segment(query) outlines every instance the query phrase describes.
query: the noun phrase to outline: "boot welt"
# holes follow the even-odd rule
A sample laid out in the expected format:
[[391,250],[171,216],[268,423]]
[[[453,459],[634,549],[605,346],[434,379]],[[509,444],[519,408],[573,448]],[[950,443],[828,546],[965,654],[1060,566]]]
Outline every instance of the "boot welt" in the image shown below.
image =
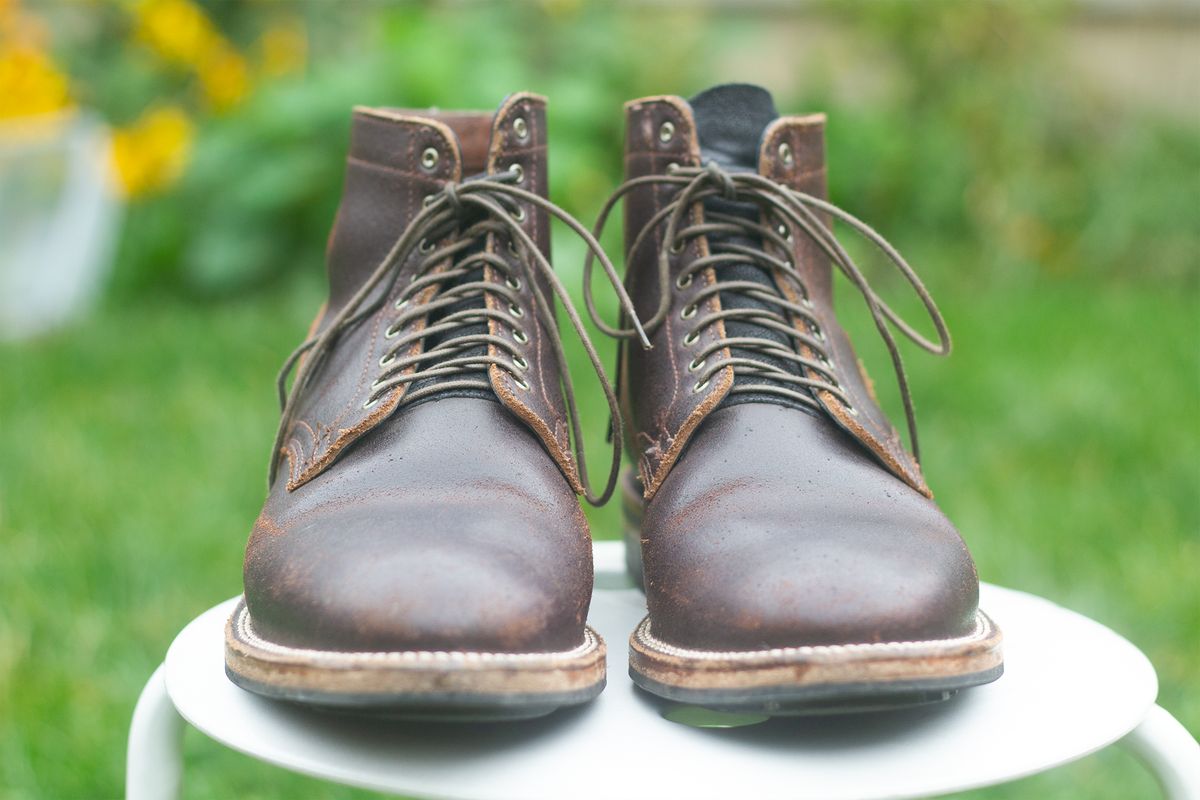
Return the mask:
[[418,719],[494,720],[531,718],[592,700],[605,686],[606,648],[598,633],[585,626],[583,643],[569,651],[555,652],[501,653],[454,651],[345,652],[291,647],[264,640],[255,632],[244,600],[240,601],[224,628],[226,673],[236,685],[260,695],[343,712]]
[[978,611],[974,630],[963,636],[944,640],[804,646],[748,651],[704,651],[676,646],[654,637],[650,617],[644,618],[630,638],[629,672],[634,682],[644,689],[666,699],[724,711],[759,712],[774,715],[835,713],[877,710],[946,700],[960,689],[991,682],[1003,674],[1001,632],[984,612]]

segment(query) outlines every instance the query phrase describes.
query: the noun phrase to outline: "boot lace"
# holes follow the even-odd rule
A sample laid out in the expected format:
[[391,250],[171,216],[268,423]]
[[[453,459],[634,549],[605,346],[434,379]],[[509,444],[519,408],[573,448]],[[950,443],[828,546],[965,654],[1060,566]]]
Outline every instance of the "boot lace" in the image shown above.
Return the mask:
[[[777,395],[819,410],[816,392],[830,392],[856,414],[839,381],[826,334],[821,328],[808,290],[796,266],[791,243],[798,232],[813,240],[859,291],[890,356],[904,408],[913,456],[920,460],[916,421],[909,384],[892,326],[926,352],[947,356],[952,346],[947,326],[928,290],[898,251],[866,223],[828,202],[753,173],[727,171],[713,161],[701,167],[669,166],[667,173],[636,177],[619,186],[603,207],[592,233],[599,238],[615,205],[631,190],[656,184],[679,187],[673,196],[641,229],[626,253],[626,264],[658,227],[666,225],[657,258],[659,305],[651,317],[629,328],[610,325],[600,318],[591,287],[592,260],[590,254],[584,264],[584,295],[588,312],[598,328],[610,337],[627,338],[661,326],[671,304],[670,258],[697,237],[707,237],[709,254],[686,263],[673,282],[676,289],[688,288],[697,274],[709,267],[748,262],[762,267],[774,277],[774,285],[746,280],[719,280],[699,291],[680,315],[695,322],[683,340],[687,346],[696,342],[704,330],[723,320],[741,320],[780,333],[789,345],[765,337],[723,336],[698,351],[688,367],[696,375],[695,392],[705,389],[714,375],[729,366],[739,378],[729,392]],[[877,293],[818,213],[824,213],[846,224],[880,251],[911,287],[923,305],[935,329],[937,341],[929,340],[903,319]],[[692,206],[711,197],[758,206],[762,213],[758,220],[707,209],[702,223],[690,223]],[[716,313],[697,314],[704,301],[720,293],[738,293],[756,302],[745,308],[724,308]],[[793,303],[778,287],[785,281],[800,299]],[[762,243],[751,247],[728,239],[748,239]],[[712,357],[730,347],[730,357]],[[760,356],[765,360],[737,355],[737,351]]]
[[[534,299],[534,315],[542,324],[560,366],[560,378],[580,476],[588,501],[598,506],[608,500],[615,486],[621,459],[620,437],[614,437],[611,468],[604,489],[597,494],[589,479],[576,398],[551,304],[533,277],[544,276],[580,340],[604,392],[615,426],[622,426],[616,395],[578,313],[546,256],[521,226],[526,211],[516,201],[526,202],[561,220],[584,241],[590,258],[598,259],[619,297],[623,313],[633,321],[633,333],[642,330],[634,308],[604,250],[584,226],[557,205],[516,185],[522,177],[517,169],[449,184],[425,198],[424,206],[403,231],[368,279],[320,332],[306,340],[286,359],[277,380],[282,415],[273,452],[278,453],[292,421],[298,399],[341,333],[378,311],[391,295],[402,266],[415,250],[422,256],[408,284],[393,303],[395,314],[384,334],[391,344],[379,362],[379,370],[364,407],[372,407],[397,386],[409,386],[400,404],[407,405],[437,393],[462,389],[492,391],[486,370],[493,365],[509,373],[520,388],[530,388],[523,375],[528,366],[514,342],[487,333],[490,319],[509,327],[517,344],[529,341],[527,324],[538,322],[527,318],[518,293],[528,280]],[[505,237],[516,265],[483,247],[489,234]],[[431,325],[400,335],[409,321],[428,316]],[[487,280],[484,265],[495,268],[498,280]],[[500,309],[487,308],[487,296],[498,297]],[[427,344],[420,353],[406,354],[418,341]],[[299,364],[290,392],[286,382]],[[498,354],[489,356],[487,345],[494,345]],[[275,474],[277,458],[272,461],[271,481]]]

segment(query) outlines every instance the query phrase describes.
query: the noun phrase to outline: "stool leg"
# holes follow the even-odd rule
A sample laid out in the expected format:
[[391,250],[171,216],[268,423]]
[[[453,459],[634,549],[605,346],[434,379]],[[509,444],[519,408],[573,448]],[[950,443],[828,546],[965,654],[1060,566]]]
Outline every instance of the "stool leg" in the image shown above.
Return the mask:
[[1165,796],[1171,800],[1200,800],[1200,744],[1175,718],[1162,708],[1156,705],[1151,708],[1145,720],[1119,743],[1137,757],[1158,780]]
[[184,722],[167,694],[162,665],[155,670],[142,692],[135,708],[129,734],[127,754],[126,800],[173,800],[178,797],[182,772],[182,751]]

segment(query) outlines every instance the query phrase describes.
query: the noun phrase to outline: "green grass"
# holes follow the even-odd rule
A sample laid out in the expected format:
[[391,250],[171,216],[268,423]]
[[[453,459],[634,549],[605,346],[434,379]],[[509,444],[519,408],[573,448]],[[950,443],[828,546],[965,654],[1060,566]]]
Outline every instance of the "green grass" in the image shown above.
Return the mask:
[[[7,798],[104,798],[121,794],[125,732],[137,693],[176,631],[201,610],[240,591],[241,550],[265,490],[265,458],[277,417],[271,375],[304,329],[320,297],[316,278],[243,300],[204,307],[166,297],[110,306],[86,322],[41,342],[0,348],[0,580],[5,608],[0,615],[0,796]],[[1200,699],[1194,690],[1194,667],[1200,660],[1200,534],[1194,296],[1155,288],[1101,287],[1081,279],[1026,288],[978,288],[961,281],[940,292],[956,332],[956,356],[945,362],[911,357],[930,482],[968,539],[985,580],[1039,593],[1098,618],[1143,648],[1160,671],[1160,701],[1193,730],[1200,729]],[[296,796],[359,796],[242,758],[192,732],[187,741],[187,798],[292,798]],[[980,797],[1077,796],[1114,799],[1151,793],[1152,783],[1127,754],[1114,750]],[[616,534],[612,507],[592,515],[596,536]],[[597,433],[606,421],[592,402],[588,424]]]
[[[272,373],[305,329],[321,293],[314,278],[238,301],[205,307],[166,297],[111,305],[81,325],[43,341],[0,350],[0,798],[113,798],[122,792],[124,736],[137,693],[177,630],[200,611],[240,590],[241,547],[265,491],[266,456],[276,418]],[[1144,649],[1160,671],[1160,701],[1194,731],[1200,729],[1200,700],[1193,682],[1200,637],[1197,396],[1196,305],[1191,294],[1150,287],[1096,285],[1086,279],[981,288],[964,279],[937,288],[956,333],[957,356],[945,362],[912,357],[929,479],[944,507],[965,533],[986,580],[1039,593],[1103,621]],[[362,797],[249,760],[191,732],[187,741],[186,798]],[[1051,797],[1124,798],[1149,795],[1153,785],[1132,758],[1115,749],[1006,788],[969,795],[988,798]],[[596,536],[615,536],[614,510],[592,514]],[[606,421],[593,400],[588,425],[596,434]]]

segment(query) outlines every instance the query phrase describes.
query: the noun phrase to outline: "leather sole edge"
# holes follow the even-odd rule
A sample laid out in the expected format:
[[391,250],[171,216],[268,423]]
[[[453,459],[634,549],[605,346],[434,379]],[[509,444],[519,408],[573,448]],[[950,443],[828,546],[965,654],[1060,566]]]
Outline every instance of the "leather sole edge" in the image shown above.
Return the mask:
[[487,719],[513,719],[539,716],[560,707],[588,702],[603,690],[606,678],[606,646],[595,630],[585,626],[583,642],[577,647],[563,652],[496,653],[467,651],[421,651],[353,652],[296,648],[264,640],[254,631],[244,599],[238,603],[225,625],[225,672],[236,685],[263,696],[341,711],[409,717],[482,720]]
[[714,651],[680,647],[653,637],[650,617],[644,618],[630,638],[630,675],[639,686],[666,699],[724,709],[749,709],[803,713],[810,703],[819,714],[823,707],[848,710],[840,706],[861,706],[865,710],[946,699],[958,690],[996,680],[1003,672],[1002,633],[982,610],[976,612],[976,629],[962,637],[923,641],[803,646],[750,651]]

